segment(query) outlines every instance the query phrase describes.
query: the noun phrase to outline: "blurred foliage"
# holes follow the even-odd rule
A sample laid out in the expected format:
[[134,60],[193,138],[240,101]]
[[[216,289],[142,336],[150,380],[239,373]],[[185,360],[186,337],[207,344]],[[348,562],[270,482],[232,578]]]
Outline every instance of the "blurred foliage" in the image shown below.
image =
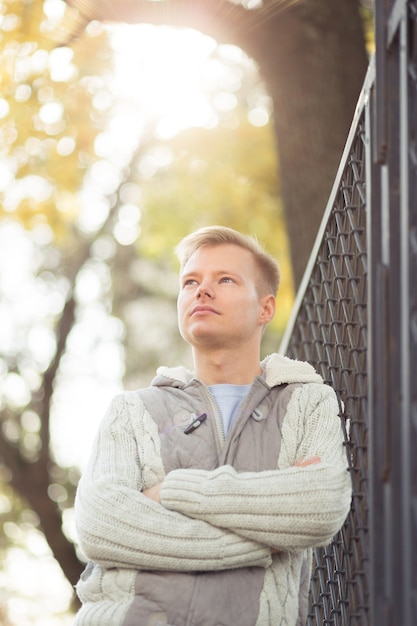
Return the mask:
[[94,151],[94,142],[97,134],[105,125],[108,112],[102,102],[111,101],[105,86],[105,73],[111,69],[111,57],[107,35],[102,26],[95,24],[89,27],[85,36],[70,47],[58,47],[53,37],[61,18],[69,8],[60,0],[28,0],[24,2],[4,0],[0,8],[0,72],[1,88],[0,111],[0,191],[2,200],[0,215],[13,215],[28,229],[45,222],[52,228],[56,239],[68,238],[78,209],[76,195],[82,184],[86,169],[98,158]]
[[[0,215],[11,245],[22,250],[22,267],[10,268],[8,252],[0,249],[0,509],[0,557],[12,547],[24,547],[27,532],[43,532],[68,579],[73,583],[79,567],[71,537],[62,521],[71,508],[80,471],[59,460],[51,430],[64,411],[61,391],[72,379],[100,378],[101,393],[109,380],[103,374],[103,344],[113,350],[106,366],[128,388],[148,383],[158,364],[174,365],[189,358],[189,351],[179,336],[176,324],[177,265],[171,251],[182,237],[199,226],[220,223],[254,235],[281,264],[282,276],[276,317],[264,337],[264,353],[276,350],[294,300],[287,239],[278,180],[278,167],[272,123],[255,127],[247,121],[254,95],[261,87],[255,73],[239,66],[241,79],[234,109],[219,112],[217,125],[209,129],[188,129],[165,141],[156,138],[154,120],[149,121],[138,142],[124,145],[124,160],[118,160],[113,152],[97,148],[108,135],[111,120],[124,114],[110,88],[113,60],[108,30],[96,22],[89,24],[84,35],[65,46],[57,46],[61,24],[72,20],[70,9],[62,0],[2,0],[0,14]],[[7,612],[0,596],[0,622],[7,624]],[[221,58],[216,49],[212,54],[220,63],[239,63]],[[369,34],[371,30],[371,15],[364,10]],[[86,222],[84,213],[86,205],[91,214]],[[50,523],[56,513],[58,527]]]
[[366,47],[368,54],[371,55],[375,52],[374,19],[373,3],[372,0],[364,0],[360,6],[360,14],[363,22]]
[[235,127],[228,127],[226,119],[214,129],[190,129],[177,136],[169,143],[170,157],[166,166],[159,169],[152,179],[142,184],[143,200],[142,234],[138,240],[140,254],[152,258],[159,258],[175,246],[184,235],[197,228],[212,224],[221,224],[235,228],[241,232],[255,234],[262,245],[279,261],[282,273],[277,312],[269,330],[275,331],[275,350],[278,340],[277,333],[282,333],[289,315],[294,297],[292,285],[288,246],[279,192],[278,167],[273,132],[271,124],[255,128],[241,112]]
[[[151,121],[137,144],[125,148],[125,162],[97,150],[97,141],[107,133],[111,119],[120,112],[110,86],[113,59],[107,30],[97,23],[90,23],[84,36],[63,47],[56,46],[56,33],[69,8],[60,0],[4,0],[0,6],[0,224],[3,248],[0,252],[0,522],[2,526],[0,555],[25,544],[28,534],[43,532],[68,579],[73,585],[81,567],[63,519],[73,503],[79,470],[60,462],[51,433],[63,410],[62,391],[73,379],[103,376],[102,345],[110,346],[115,357],[106,367],[127,386],[147,384],[159,363],[173,364],[186,360],[190,353],[179,336],[176,325],[177,268],[171,250],[188,231],[205,224],[222,223],[255,235],[280,262],[283,275],[277,318],[265,340],[268,352],[276,348],[293,299],[286,237],[279,196],[276,156],[271,124],[256,128],[246,121],[252,92],[260,87],[254,74],[239,68],[242,79],[235,110],[220,113],[217,128],[185,130],[169,141],[156,139]],[[138,223],[127,222],[128,241],[119,234],[134,203]],[[105,172],[117,170],[115,186],[109,185]],[[151,174],[142,165],[156,162]],[[90,214],[89,222],[82,217],[86,204]]]

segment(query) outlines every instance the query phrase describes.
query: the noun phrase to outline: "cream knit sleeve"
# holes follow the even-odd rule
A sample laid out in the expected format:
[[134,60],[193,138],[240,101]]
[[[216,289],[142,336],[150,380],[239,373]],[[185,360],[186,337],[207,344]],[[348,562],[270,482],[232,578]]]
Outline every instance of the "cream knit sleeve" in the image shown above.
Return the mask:
[[139,399],[138,394],[127,393],[115,398],[101,424],[88,465],[79,483],[75,505],[76,526],[80,545],[87,558],[105,567],[131,567],[139,569],[185,571],[230,569],[245,566],[267,566],[271,562],[270,551],[256,542],[242,537],[229,530],[220,529],[205,521],[192,519],[181,513],[169,510],[142,495],[141,490],[163,479],[164,473],[159,453],[159,439],[156,426]]
[[[278,550],[294,550],[327,544],[342,525],[349,511],[351,496],[351,481],[347,468],[347,460],[336,398],[332,388],[322,384],[305,384],[296,389],[288,405],[283,427],[281,449],[277,470],[238,473],[230,466],[226,465],[211,471],[188,469],[171,471],[164,480],[161,493],[163,506],[194,518],[204,520],[221,528],[228,529]],[[316,455],[320,457],[321,463],[302,468],[293,466],[297,460],[310,458]]]

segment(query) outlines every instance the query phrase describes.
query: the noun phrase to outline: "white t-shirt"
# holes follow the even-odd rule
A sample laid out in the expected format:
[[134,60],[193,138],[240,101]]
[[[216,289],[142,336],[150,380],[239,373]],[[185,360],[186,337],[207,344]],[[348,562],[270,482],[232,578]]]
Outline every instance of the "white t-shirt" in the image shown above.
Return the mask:
[[247,394],[252,384],[243,385],[223,384],[215,384],[208,387],[215,398],[221,412],[224,428],[224,433],[228,432],[238,412],[240,406],[244,398]]

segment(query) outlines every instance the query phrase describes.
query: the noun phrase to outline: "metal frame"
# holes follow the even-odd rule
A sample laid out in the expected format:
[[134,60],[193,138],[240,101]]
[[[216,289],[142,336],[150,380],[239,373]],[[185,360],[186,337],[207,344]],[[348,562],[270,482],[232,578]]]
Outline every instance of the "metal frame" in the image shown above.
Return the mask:
[[369,67],[339,168],[323,219],[280,350],[291,357],[310,361],[338,394],[353,488],[352,509],[342,530],[328,547],[315,551],[315,564],[311,584],[309,624],[331,624],[345,626],[415,626],[417,622],[417,0],[380,1],[375,3],[376,54]]

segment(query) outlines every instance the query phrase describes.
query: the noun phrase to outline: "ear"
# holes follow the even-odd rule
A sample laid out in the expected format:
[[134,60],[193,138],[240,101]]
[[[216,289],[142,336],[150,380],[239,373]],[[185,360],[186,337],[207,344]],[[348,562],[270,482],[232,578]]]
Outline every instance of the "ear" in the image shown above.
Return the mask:
[[260,298],[260,313],[259,320],[262,325],[268,324],[273,318],[275,313],[276,303],[276,298],[271,294],[266,295]]

